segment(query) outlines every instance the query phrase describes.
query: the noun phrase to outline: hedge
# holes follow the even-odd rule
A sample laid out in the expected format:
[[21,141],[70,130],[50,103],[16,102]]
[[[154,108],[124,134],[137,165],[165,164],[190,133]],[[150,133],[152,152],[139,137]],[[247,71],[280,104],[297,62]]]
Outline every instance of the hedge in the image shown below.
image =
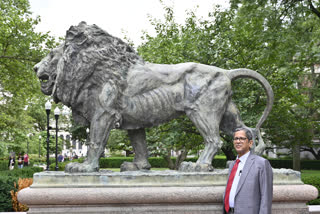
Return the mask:
[[[100,168],[120,168],[120,166],[124,161],[131,162],[133,161],[133,157],[110,157],[108,158],[100,158]],[[293,169],[293,163],[291,159],[269,159],[270,162],[273,168],[288,168]],[[301,160],[301,169],[316,170],[320,170],[320,160]],[[153,168],[167,168],[168,164],[164,158],[160,157],[150,157],[149,160],[150,163]],[[215,158],[212,163],[214,168],[225,168],[227,160],[224,158]],[[8,160],[0,160],[0,171],[8,169]],[[55,159],[50,157],[50,170],[55,170]],[[59,164],[59,170],[64,170],[64,166],[69,162],[63,162]],[[194,158],[188,158],[184,161],[196,162],[197,158]],[[81,162],[84,159],[74,159],[73,161]],[[32,166],[34,162],[31,159],[30,165]],[[172,157],[173,162],[175,162],[176,158]]]
[[12,200],[10,192],[12,190],[16,191],[17,190],[14,186],[14,183],[18,183],[18,178],[5,176],[0,175],[0,212],[8,212],[13,211],[12,202]]
[[[107,158],[100,158],[100,168],[120,168],[121,164],[126,161],[127,162],[132,162],[134,157],[109,157]],[[293,164],[291,159],[269,159],[270,162],[273,168],[287,168],[292,169]],[[154,168],[168,168],[168,163],[164,158],[160,157],[151,157],[148,159],[153,169]],[[320,170],[320,160],[301,160],[301,169]],[[224,158],[215,158],[212,162],[213,168],[226,168],[226,164],[227,160]],[[65,166],[65,165],[70,162],[66,162],[58,163],[59,167],[59,171],[63,171]],[[188,158],[184,161],[197,162],[197,157],[193,158]],[[50,170],[55,170],[55,162],[54,160],[50,166]],[[71,161],[83,162],[83,159],[75,159]],[[175,162],[176,158],[172,157],[172,161]],[[7,169],[7,164],[4,168]]]
[[17,191],[17,188],[14,187],[14,183],[18,184],[19,177],[20,178],[32,178],[34,173],[39,172],[43,170],[41,167],[23,167],[25,168],[10,170],[0,171],[0,212],[8,212],[13,211],[12,204],[12,198],[10,192],[12,190]]
[[[273,168],[285,168],[292,169],[293,167],[293,160],[291,159],[269,159],[270,163]],[[300,161],[301,167],[301,169],[312,170],[320,170],[320,160],[302,160]]]
[[[66,165],[71,162],[77,162],[82,163],[84,160],[84,158],[79,158],[81,159],[73,159],[72,161],[58,162],[58,171],[64,171],[65,167],[65,165]],[[56,164],[55,159],[53,163],[52,161],[51,164],[49,166],[49,170],[51,171],[55,171]]]
[[[311,176],[309,177],[302,177],[301,179],[305,184],[309,184],[316,187],[318,189],[318,193],[320,193],[320,178],[316,176]],[[318,195],[318,198],[314,200],[309,201],[308,204],[311,205],[320,205],[320,195]]]

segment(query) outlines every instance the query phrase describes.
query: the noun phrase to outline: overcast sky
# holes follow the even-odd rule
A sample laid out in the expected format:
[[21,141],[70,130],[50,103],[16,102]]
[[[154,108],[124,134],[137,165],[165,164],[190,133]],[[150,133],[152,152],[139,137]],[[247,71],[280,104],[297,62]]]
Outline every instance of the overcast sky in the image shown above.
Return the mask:
[[[44,32],[50,31],[50,35],[58,37],[64,37],[66,30],[68,30],[71,25],[77,25],[79,22],[84,21],[88,24],[95,24],[115,36],[123,38],[125,34],[137,45],[141,42],[142,31],[145,30],[150,33],[154,32],[153,28],[148,20],[148,14],[155,18],[163,18],[164,10],[159,0],[29,0],[34,16],[39,15],[41,18],[41,22],[36,28],[37,31]],[[214,4],[218,4],[227,5],[228,0],[163,0],[165,5],[173,6],[175,13],[176,21],[179,23],[183,23],[186,16],[186,10],[194,9],[198,4],[197,15],[199,17],[207,18],[208,12],[212,9]]]

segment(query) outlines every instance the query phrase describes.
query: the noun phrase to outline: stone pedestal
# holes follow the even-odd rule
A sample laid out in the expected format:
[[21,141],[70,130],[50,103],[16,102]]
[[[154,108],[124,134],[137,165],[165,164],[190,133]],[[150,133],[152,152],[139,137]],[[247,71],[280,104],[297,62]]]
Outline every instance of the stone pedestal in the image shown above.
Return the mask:
[[[102,171],[98,173],[81,173],[47,172],[36,173],[34,176],[34,182],[31,187],[21,190],[18,195],[18,200],[22,203],[27,204],[30,209],[28,213],[108,213],[112,214],[121,213],[135,214],[142,213],[162,214],[166,213],[185,214],[202,214],[206,213],[215,214],[222,213],[222,203],[223,195],[227,178],[227,169],[210,172],[205,172],[187,173],[172,171],[126,172],[116,172]],[[299,173],[291,170],[274,170],[274,192],[272,209],[274,214],[299,214],[308,213],[308,208],[305,203],[317,197],[318,193],[316,188],[312,186],[303,184],[301,181]]]

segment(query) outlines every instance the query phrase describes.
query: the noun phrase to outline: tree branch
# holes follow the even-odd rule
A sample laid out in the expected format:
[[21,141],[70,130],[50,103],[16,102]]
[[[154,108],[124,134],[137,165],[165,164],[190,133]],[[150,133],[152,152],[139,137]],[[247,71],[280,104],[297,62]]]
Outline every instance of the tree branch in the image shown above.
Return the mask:
[[303,151],[307,151],[311,153],[317,160],[320,160],[320,149],[316,154],[316,151],[311,147],[301,147],[300,150]]
[[38,62],[32,59],[24,58],[23,58],[15,56],[0,56],[0,59],[10,59],[19,60],[23,60],[33,62]]
[[320,17],[320,11],[317,10],[312,3],[312,0],[308,0],[311,12],[312,11],[316,16],[318,16],[319,19]]

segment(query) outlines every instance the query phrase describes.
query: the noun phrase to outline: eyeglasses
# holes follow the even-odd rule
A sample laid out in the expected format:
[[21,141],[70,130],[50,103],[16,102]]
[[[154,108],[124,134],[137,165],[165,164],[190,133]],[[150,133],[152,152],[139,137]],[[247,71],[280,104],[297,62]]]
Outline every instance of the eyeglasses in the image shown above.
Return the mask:
[[234,141],[238,141],[239,139],[240,142],[244,142],[247,138],[241,137],[238,138],[237,136],[235,139],[234,137]]

